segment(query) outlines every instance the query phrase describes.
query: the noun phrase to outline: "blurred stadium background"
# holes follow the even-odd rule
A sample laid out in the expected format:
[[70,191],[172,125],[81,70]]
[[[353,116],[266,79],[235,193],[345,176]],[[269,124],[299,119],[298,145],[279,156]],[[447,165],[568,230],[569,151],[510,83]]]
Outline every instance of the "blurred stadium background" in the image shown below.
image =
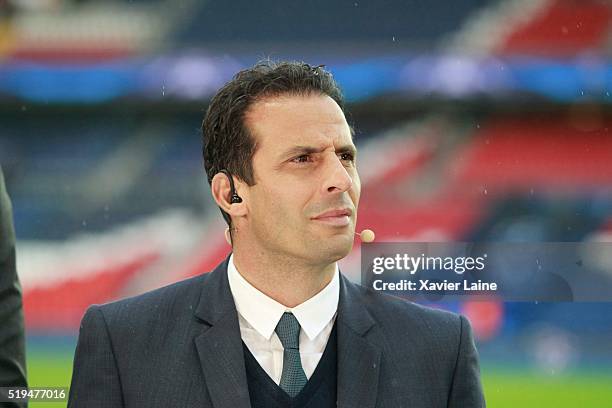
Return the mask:
[[[433,241],[612,241],[612,36],[612,2],[600,0],[422,0],[282,2],[278,1],[110,0],[0,0],[0,158],[13,202],[18,244],[18,268],[23,287],[28,341],[28,367],[30,386],[68,385],[79,322],[87,306],[133,295],[209,270],[228,253],[223,222],[210,196],[201,161],[199,127],[210,96],[237,71],[263,58],[296,59],[328,66],[343,87],[356,130],[363,189],[358,226],[375,229],[378,240]],[[439,305],[468,315],[476,331],[486,395],[490,407],[612,407],[612,304],[465,302]],[[359,246],[357,242],[353,252],[341,265],[343,272],[359,279]]]

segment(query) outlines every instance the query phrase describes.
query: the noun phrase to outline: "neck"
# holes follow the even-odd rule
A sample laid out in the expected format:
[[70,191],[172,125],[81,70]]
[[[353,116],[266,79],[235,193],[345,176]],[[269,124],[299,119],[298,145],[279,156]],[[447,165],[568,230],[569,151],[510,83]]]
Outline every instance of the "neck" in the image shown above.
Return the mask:
[[319,265],[307,264],[298,259],[283,255],[266,253],[262,251],[242,251],[234,246],[233,261],[238,271],[250,284],[271,298],[287,307],[292,308],[306,301],[321,291],[332,279],[336,269],[336,262]]

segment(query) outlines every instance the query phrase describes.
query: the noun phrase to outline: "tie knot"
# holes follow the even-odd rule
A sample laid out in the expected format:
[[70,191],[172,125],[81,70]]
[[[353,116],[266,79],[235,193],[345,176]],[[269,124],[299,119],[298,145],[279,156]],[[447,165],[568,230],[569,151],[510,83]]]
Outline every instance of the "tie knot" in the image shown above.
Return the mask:
[[299,342],[300,326],[298,321],[296,317],[291,313],[285,312],[277,325],[275,330],[282,344],[285,349],[299,349]]

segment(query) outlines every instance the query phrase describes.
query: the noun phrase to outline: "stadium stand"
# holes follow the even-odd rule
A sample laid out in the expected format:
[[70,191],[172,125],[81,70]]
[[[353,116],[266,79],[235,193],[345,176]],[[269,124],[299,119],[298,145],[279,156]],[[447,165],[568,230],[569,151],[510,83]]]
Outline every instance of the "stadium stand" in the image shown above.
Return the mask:
[[567,57],[591,50],[596,52],[605,48],[608,42],[609,27],[612,20],[612,12],[609,3],[595,0],[576,1],[572,0],[556,0],[550,2],[549,6],[542,9],[529,21],[517,27],[500,46],[499,51],[505,54],[514,54],[545,55],[557,57]]
[[[572,0],[321,2],[281,3],[271,2],[182,1],[180,8],[163,1],[61,2],[36,12],[17,7],[0,17],[0,155],[13,203],[18,239],[19,269],[25,293],[26,324],[30,333],[75,333],[86,306],[132,295],[210,270],[230,250],[223,238],[224,225],[210,197],[201,162],[199,127],[208,96],[237,70],[265,56],[325,61],[347,91],[356,126],[363,191],[357,228],[374,228],[380,241],[610,241],[612,234],[612,151],[610,103],[609,33],[612,5],[606,1]],[[471,317],[484,360],[538,364],[547,369],[562,369],[576,360],[592,364],[612,362],[612,355],[604,344],[612,326],[612,314],[599,304],[546,305],[467,302],[448,306]],[[340,265],[344,273],[358,280],[360,244],[357,240],[352,254]],[[540,350],[567,347],[567,359],[552,357]],[[531,352],[545,357],[528,359]]]

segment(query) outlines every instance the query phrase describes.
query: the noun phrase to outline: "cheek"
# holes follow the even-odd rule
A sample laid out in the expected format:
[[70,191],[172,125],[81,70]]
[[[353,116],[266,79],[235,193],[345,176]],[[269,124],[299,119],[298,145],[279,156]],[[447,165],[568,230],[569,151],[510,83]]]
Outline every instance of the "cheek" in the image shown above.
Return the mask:
[[297,198],[296,194],[298,194],[294,187],[279,183],[272,183],[264,186],[260,186],[257,192],[253,197],[253,203],[252,210],[254,217],[258,217],[256,221],[264,220],[268,223],[270,219],[279,220],[294,219],[296,211],[301,211],[296,206]]
[[360,178],[359,177],[356,173],[353,179],[353,185],[351,189],[350,195],[352,196],[355,206],[357,206],[359,202],[360,198],[361,188]]
[[260,187],[258,188],[256,193],[251,195],[251,212],[253,215],[254,222],[258,222],[265,219],[269,214],[274,212],[276,192]]
[[294,222],[298,222],[308,215],[309,189],[305,186],[294,182],[282,181],[278,181],[261,190],[263,195],[259,211],[268,213],[263,217],[273,217],[278,220],[282,219],[287,221],[290,224]]

